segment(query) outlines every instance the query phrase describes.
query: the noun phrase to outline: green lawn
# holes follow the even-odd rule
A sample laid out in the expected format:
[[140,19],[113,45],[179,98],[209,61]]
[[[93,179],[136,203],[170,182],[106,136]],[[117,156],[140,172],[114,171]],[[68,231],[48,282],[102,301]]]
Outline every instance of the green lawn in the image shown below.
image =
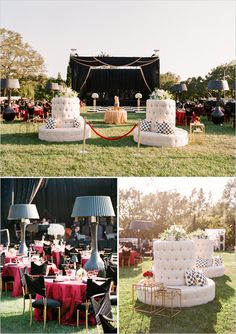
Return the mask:
[[[22,314],[23,306],[23,297],[14,298],[10,296],[10,292],[3,292],[1,298],[1,307],[0,311],[1,317],[1,333],[77,333],[82,334],[86,333],[85,326],[81,326],[77,328],[76,326],[67,326],[59,325],[57,321],[47,321],[46,328],[47,329],[43,330],[43,322],[35,321],[32,322],[32,327],[29,326],[28,300],[26,300],[26,311],[24,315]],[[96,326],[89,326],[89,334],[97,334]],[[113,309],[113,317],[116,318],[117,312],[116,306]]]
[[[1,124],[1,176],[8,176],[113,176],[231,176],[235,175],[234,162],[234,130],[229,123],[219,126],[215,125],[211,122],[207,122],[205,118],[201,118],[206,127],[206,139],[204,143],[195,142],[181,148],[162,148],[141,146],[139,156],[137,156],[137,145],[133,140],[133,134],[118,141],[105,141],[92,132],[92,138],[87,140],[86,147],[88,154],[81,154],[82,142],[66,143],[50,143],[39,140],[37,130],[26,133],[19,132],[20,126],[19,121]],[[145,114],[128,114],[128,122],[124,125],[108,125],[103,122],[103,113],[86,113],[81,114],[86,117],[100,133],[106,136],[116,136],[126,133],[138,119],[145,118]],[[183,127],[188,130],[188,127]]]
[[207,304],[188,308],[183,308],[181,312],[172,319],[155,315],[149,315],[133,311],[131,294],[132,288],[132,283],[137,282],[143,278],[142,273],[152,267],[152,261],[147,259],[136,267],[120,267],[119,278],[119,300],[120,310],[119,316],[120,334],[149,333],[206,333],[231,334],[236,332],[235,307],[235,292],[236,284],[234,262],[234,253],[218,253],[216,254],[222,256],[225,267],[225,276],[214,279],[216,286],[216,295],[215,300]]

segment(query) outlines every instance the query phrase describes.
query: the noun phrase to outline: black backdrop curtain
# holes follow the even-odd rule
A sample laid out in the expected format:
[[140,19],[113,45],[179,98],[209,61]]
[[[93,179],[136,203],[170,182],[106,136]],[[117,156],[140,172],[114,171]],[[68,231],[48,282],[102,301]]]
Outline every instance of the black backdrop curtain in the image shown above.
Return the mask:
[[[115,213],[117,212],[117,178],[50,178],[48,179],[44,179],[44,182],[39,189],[32,202],[32,203],[36,204],[40,218],[46,218],[51,220],[54,222],[68,222],[72,221],[71,214],[74,202],[77,196],[87,196],[92,195],[96,196],[101,195],[111,197],[112,202]],[[12,191],[14,191],[14,204],[28,203],[31,197],[32,193],[39,181],[40,180],[35,178],[29,179],[20,179],[22,178],[10,179],[1,179],[1,228],[8,228],[13,242],[15,239],[14,221],[8,221],[7,219],[9,208],[12,203]]]
[[14,240],[16,236],[15,235],[14,221],[8,221],[7,218],[9,210],[11,204],[27,204],[31,202],[39,189],[44,187],[46,184],[46,180],[37,178],[5,178],[1,180],[1,229],[8,228],[12,239]]
[[[159,87],[160,82],[159,79],[159,57],[87,57],[71,56],[70,63],[72,82],[72,88],[78,92],[81,99],[85,98],[90,94],[94,92],[104,92],[110,89],[119,89],[120,92],[127,90],[133,89],[134,93],[141,92],[144,99],[147,99],[149,94],[153,91],[155,87]],[[122,66],[129,67],[131,68],[118,68]],[[111,66],[111,68],[105,68],[105,66]]]
[[64,178],[53,178],[48,180],[47,187],[41,191],[36,194],[34,201],[36,205],[41,219],[44,218],[52,220],[54,222],[68,222],[72,221],[71,214],[74,203],[76,197],[81,196],[96,196],[101,195],[106,196],[110,196],[113,204],[114,210],[116,213],[117,199],[117,180],[113,178]]

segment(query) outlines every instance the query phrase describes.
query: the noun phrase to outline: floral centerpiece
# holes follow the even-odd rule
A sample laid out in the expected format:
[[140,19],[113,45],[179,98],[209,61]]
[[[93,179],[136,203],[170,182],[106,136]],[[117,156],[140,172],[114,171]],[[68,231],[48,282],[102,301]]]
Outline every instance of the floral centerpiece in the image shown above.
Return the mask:
[[156,87],[153,92],[150,95],[150,99],[163,100],[169,99],[173,99],[173,95],[169,92],[162,89],[158,89]]
[[207,234],[204,230],[198,229],[197,230],[191,233],[190,232],[190,236],[191,238],[200,239],[208,239],[208,235]]
[[160,234],[160,238],[161,240],[174,241],[184,240],[189,239],[187,233],[181,225],[177,225],[173,224],[175,225],[169,226],[171,227],[167,229],[162,233]]
[[87,271],[85,269],[81,268],[78,270],[77,269],[76,276],[79,280],[83,280],[82,279],[87,277]]
[[65,88],[65,89],[61,91],[60,90],[57,94],[58,97],[78,97],[78,93],[70,88],[66,87]]
[[60,224],[50,224],[50,225],[47,232],[48,234],[54,236],[54,239],[57,239],[58,235],[60,237],[63,237],[65,233],[65,231],[64,227]]

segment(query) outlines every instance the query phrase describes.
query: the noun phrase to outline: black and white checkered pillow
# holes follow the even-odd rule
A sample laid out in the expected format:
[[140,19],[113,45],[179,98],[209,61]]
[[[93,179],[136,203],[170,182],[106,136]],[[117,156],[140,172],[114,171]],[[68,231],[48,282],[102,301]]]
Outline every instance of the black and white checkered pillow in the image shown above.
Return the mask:
[[173,134],[175,133],[175,129],[173,124],[172,123],[162,122],[156,122],[156,133],[160,133],[168,135],[169,134]]
[[196,285],[204,286],[207,282],[205,274],[200,270],[195,270],[195,279]]
[[78,119],[75,117],[74,118],[74,127],[77,128],[82,127],[84,123],[82,120]]
[[195,278],[195,270],[193,269],[189,269],[191,270],[187,270],[185,273],[185,281],[187,286],[192,286],[196,285]]
[[56,125],[56,121],[55,117],[49,117],[47,121],[46,128],[49,129],[55,129]]
[[208,266],[208,259],[206,258],[197,258],[196,261],[196,267],[199,268],[203,268]]
[[217,266],[221,266],[223,264],[222,260],[220,256],[216,256],[214,259],[213,265]]
[[142,120],[140,124],[140,131],[149,132],[150,132],[151,128],[151,121],[149,121],[145,119],[146,120]]

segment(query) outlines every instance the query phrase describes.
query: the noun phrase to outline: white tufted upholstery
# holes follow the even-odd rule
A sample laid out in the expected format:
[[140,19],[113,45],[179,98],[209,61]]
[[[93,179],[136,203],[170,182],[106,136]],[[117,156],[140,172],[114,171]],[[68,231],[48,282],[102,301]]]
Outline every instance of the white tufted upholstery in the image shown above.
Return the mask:
[[[181,303],[182,307],[192,307],[192,306],[205,304],[215,299],[215,284],[213,280],[209,279],[207,279],[207,285],[202,286],[204,287],[198,286],[172,286],[170,287],[182,289],[181,290]],[[142,290],[137,290],[137,295],[139,300],[144,303],[145,302],[145,298],[144,291]],[[149,293],[146,294],[146,304],[151,304],[151,292]],[[173,301],[173,306],[178,308],[179,304],[179,297],[176,297]],[[157,298],[155,304],[159,306],[162,305],[161,302],[161,298]],[[166,306],[170,308],[170,300],[166,298]],[[154,296],[153,299],[154,301]]]
[[155,278],[156,282],[163,283],[166,285],[173,285],[180,286],[185,285],[185,274],[186,270],[190,269],[194,266],[195,262],[194,245],[192,240],[176,241],[166,241],[158,240],[153,243],[154,259],[154,264]]
[[[79,141],[83,140],[83,126],[75,129],[74,122],[74,118],[77,118],[79,120],[84,120],[80,115],[80,102],[79,98],[57,97],[52,99],[52,115],[56,120],[56,129],[48,129],[44,126],[40,127],[39,132],[39,139],[47,141],[62,142],[75,141]],[[91,130],[87,124],[86,127],[86,138],[91,137]]]
[[[175,122],[176,116],[176,106],[174,100],[160,100],[148,99],[147,104],[146,119],[151,122],[151,132],[141,132],[140,140],[141,144],[150,146],[169,147],[179,147],[184,146],[188,144],[188,132],[184,130],[179,128],[175,128],[175,134],[169,134],[167,135],[155,132],[156,128],[156,122],[165,122],[173,124],[175,126],[176,120]],[[137,127],[134,131],[134,141],[138,142],[138,130]]]
[[204,273],[207,277],[211,278],[223,276],[224,274],[224,265],[220,266],[213,266],[212,264],[213,250],[214,248],[213,241],[208,239],[193,239],[196,257],[203,258],[207,258],[208,260],[208,266],[206,267],[200,268]]

